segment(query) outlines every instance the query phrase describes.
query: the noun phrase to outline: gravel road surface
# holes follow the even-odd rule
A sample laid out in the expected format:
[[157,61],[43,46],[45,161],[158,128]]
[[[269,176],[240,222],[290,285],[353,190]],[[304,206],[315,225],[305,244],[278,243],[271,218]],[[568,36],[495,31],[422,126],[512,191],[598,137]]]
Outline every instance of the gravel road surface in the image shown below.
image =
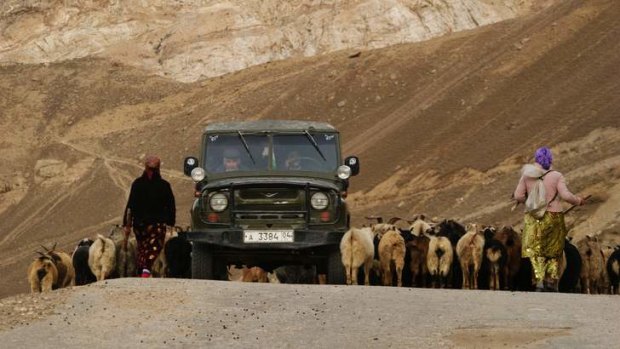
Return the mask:
[[510,347],[531,348],[619,348],[620,339],[617,318],[620,313],[620,297],[535,293],[524,293],[400,288],[265,284],[171,279],[116,279],[81,287],[76,287],[39,295],[22,295],[0,300],[0,347],[7,348],[152,348],[156,347],[277,348],[484,348]]

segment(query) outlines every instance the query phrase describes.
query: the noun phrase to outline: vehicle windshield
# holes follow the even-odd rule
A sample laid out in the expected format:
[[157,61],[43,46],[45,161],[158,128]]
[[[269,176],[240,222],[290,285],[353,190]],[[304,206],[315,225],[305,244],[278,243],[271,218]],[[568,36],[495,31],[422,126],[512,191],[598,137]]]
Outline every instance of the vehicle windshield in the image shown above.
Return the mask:
[[272,134],[249,134],[243,133],[209,134],[206,139],[205,168],[209,173],[220,173],[238,171],[298,171],[321,172],[334,172],[338,166],[338,139],[337,134],[333,133],[308,132],[291,134],[276,133]]

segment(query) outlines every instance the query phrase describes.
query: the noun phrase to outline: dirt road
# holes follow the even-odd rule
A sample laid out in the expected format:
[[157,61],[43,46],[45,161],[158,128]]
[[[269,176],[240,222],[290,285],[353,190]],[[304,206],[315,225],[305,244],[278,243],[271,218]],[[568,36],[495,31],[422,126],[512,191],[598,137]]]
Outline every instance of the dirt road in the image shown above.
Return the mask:
[[325,347],[344,348],[376,347],[417,348],[458,347],[487,348],[504,347],[613,348],[620,342],[615,320],[620,310],[620,297],[575,295],[397,288],[259,284],[167,279],[121,279],[42,295],[24,295],[0,300],[0,342],[4,348],[45,348],[50,346],[68,348],[199,347],[254,348],[262,347],[279,348]]

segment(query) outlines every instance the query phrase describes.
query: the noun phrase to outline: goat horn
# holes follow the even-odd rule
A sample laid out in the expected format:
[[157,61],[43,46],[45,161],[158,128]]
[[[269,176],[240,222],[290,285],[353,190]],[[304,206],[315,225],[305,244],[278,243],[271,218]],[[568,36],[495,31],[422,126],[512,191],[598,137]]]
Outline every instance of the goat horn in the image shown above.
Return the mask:
[[394,224],[399,221],[402,220],[400,217],[392,217],[388,222],[388,224]]
[[39,245],[47,252],[45,253],[49,253],[51,251],[43,245]]
[[383,217],[379,216],[366,216],[365,218],[369,220],[375,220],[379,223],[383,223]]

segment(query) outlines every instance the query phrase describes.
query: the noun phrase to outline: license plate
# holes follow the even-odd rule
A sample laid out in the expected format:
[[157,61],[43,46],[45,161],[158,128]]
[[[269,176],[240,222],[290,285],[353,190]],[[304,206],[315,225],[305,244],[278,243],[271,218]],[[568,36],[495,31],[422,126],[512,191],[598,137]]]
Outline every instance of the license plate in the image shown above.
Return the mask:
[[279,243],[294,242],[294,230],[268,230],[270,231],[262,230],[244,230],[244,243]]

